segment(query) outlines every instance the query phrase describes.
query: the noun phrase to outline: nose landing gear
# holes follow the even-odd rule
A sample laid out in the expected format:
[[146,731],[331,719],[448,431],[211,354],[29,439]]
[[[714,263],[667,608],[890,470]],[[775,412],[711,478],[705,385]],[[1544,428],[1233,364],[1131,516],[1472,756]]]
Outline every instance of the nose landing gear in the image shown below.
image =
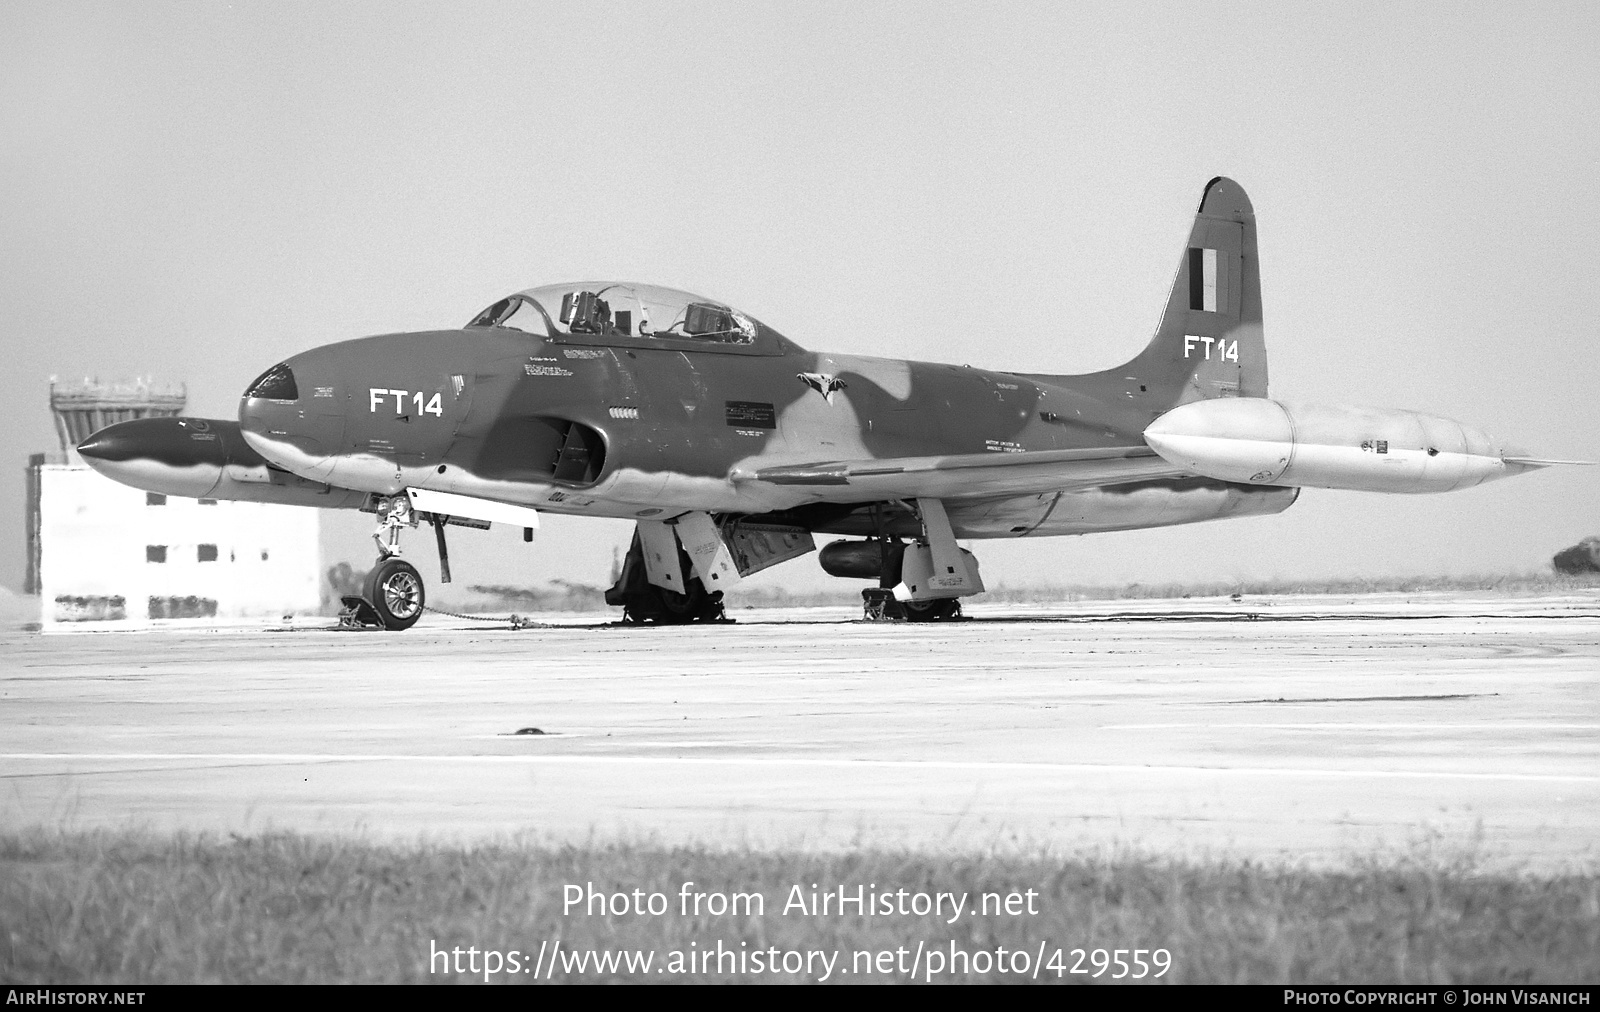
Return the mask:
[[[412,509],[408,497],[403,495],[381,498],[377,503],[378,525],[373,535],[380,557],[364,583],[363,597],[342,597],[345,610],[341,615],[341,626],[356,628],[375,625],[389,631],[401,631],[415,624],[425,609],[426,595],[423,579],[415,567],[400,557],[400,535],[402,528],[418,526],[418,516]],[[439,529],[442,562],[448,574],[448,565],[443,552],[443,534]]]
[[377,527],[372,536],[378,548],[380,561],[401,555],[399,539],[402,528],[407,527],[415,528],[419,523],[406,494],[381,498],[377,502]]

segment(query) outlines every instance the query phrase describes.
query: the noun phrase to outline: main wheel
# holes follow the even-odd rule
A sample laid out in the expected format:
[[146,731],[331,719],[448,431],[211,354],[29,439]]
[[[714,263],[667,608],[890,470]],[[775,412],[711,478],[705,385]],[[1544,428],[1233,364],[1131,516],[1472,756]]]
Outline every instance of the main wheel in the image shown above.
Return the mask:
[[411,564],[397,557],[390,556],[381,560],[370,573],[365,586],[366,596],[387,630],[396,631],[407,629],[416,623],[424,610],[425,594],[423,580],[418,572]]
[[708,595],[698,578],[691,578],[686,586],[687,594],[681,594],[661,587],[652,587],[661,606],[661,615],[655,620],[662,624],[680,624],[689,623],[704,616],[709,605]]
[[913,622],[926,622],[950,620],[960,613],[959,599],[947,598],[921,602],[902,602],[901,606],[905,613],[907,620]]

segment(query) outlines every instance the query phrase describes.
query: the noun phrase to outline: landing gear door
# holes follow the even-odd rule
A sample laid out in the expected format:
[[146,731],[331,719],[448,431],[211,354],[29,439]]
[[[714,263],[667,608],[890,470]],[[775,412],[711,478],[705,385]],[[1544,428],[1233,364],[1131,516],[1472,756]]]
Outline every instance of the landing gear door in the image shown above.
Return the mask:
[[739,575],[743,577],[816,550],[815,541],[810,531],[801,528],[736,521],[724,529],[724,536]]
[[672,527],[661,521],[640,520],[637,524],[645,563],[648,583],[681,594],[686,594],[686,580],[678,547],[676,535]]
[[706,591],[722,590],[735,585],[742,579],[732,554],[716,524],[706,512],[695,511],[680,517],[677,522],[677,533]]

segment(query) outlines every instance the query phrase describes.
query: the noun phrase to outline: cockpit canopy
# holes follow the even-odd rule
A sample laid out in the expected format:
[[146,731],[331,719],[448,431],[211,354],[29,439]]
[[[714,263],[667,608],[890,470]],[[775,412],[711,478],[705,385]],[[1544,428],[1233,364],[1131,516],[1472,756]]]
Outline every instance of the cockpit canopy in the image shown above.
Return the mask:
[[469,323],[469,327],[502,327],[516,329],[542,337],[573,335],[641,339],[685,339],[725,345],[754,345],[760,326],[754,319],[726,305],[694,294],[663,287],[619,282],[590,282],[544,286],[521,291],[491,305]]

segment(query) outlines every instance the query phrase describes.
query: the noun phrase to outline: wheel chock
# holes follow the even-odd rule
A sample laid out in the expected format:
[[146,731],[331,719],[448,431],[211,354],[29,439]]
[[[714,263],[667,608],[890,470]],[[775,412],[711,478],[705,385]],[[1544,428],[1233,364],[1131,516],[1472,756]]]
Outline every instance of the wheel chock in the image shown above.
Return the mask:
[[338,616],[338,630],[360,630],[375,629],[382,630],[384,626],[374,607],[366,598],[358,596],[341,596],[343,607]]
[[892,590],[874,588],[862,590],[863,606],[863,620],[868,622],[889,621],[902,621],[906,619],[906,613],[901,603],[895,599]]

